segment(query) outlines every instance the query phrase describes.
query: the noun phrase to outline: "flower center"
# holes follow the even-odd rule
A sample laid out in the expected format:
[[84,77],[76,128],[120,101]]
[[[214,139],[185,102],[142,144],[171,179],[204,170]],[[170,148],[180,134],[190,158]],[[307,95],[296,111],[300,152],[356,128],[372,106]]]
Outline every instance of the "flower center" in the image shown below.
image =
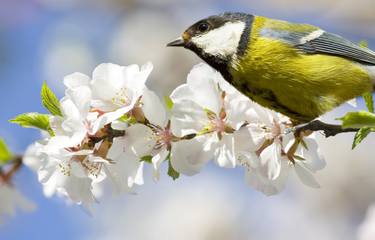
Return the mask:
[[271,129],[271,133],[274,138],[278,137],[282,135],[281,126],[274,118],[273,123],[274,123]]
[[131,100],[130,96],[128,94],[127,89],[123,87],[123,88],[120,89],[111,100],[113,104],[117,105],[118,106],[125,106],[130,104]]
[[216,117],[212,120],[210,120],[210,124],[212,125],[212,128],[214,131],[222,133],[225,132],[226,128],[226,124],[224,120],[218,117]]
[[155,132],[155,134],[157,138],[157,142],[155,146],[155,149],[159,149],[164,146],[165,146],[168,148],[170,147],[172,142],[173,136],[172,132],[171,132],[170,128],[166,127],[168,128],[161,129],[157,129]]

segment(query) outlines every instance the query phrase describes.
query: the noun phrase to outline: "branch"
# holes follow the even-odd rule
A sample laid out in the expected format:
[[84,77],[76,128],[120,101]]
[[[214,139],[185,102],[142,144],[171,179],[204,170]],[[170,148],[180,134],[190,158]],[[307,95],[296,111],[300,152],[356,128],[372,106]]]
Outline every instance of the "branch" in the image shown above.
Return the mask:
[[299,125],[295,127],[294,126],[294,131],[297,136],[298,136],[304,131],[323,131],[324,134],[327,138],[341,133],[356,132],[360,129],[356,128],[343,128],[339,125],[329,124],[322,122],[319,120],[314,120],[308,123]]

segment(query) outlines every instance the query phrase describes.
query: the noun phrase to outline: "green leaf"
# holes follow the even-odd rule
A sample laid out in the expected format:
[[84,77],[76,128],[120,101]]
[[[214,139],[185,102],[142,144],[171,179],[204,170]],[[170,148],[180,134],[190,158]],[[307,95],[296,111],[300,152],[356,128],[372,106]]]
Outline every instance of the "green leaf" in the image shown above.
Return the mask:
[[180,175],[180,173],[175,170],[172,165],[170,159],[168,161],[168,175],[174,180],[178,179]]
[[131,115],[130,116],[127,114],[124,115],[120,118],[117,120],[124,122],[124,123],[133,124],[137,123],[137,121],[135,117]]
[[51,89],[50,89],[46,83],[47,82],[44,82],[41,91],[41,97],[43,106],[53,115],[58,116],[62,116],[62,114],[59,100],[58,99]]
[[367,93],[366,92],[363,96],[364,99],[367,107],[369,111],[370,112],[374,113],[374,103],[373,96],[371,92]]
[[364,127],[360,129],[356,134],[354,138],[353,144],[352,145],[352,149],[356,149],[354,148],[356,147],[368,136],[372,129],[367,127]]
[[169,96],[164,96],[164,99],[167,109],[170,110],[173,108],[174,104],[172,100]]
[[21,126],[27,128],[35,128],[47,131],[53,136],[54,135],[52,130],[50,126],[50,122],[49,121],[50,115],[46,114],[34,113],[24,113],[26,114],[21,114],[15,117],[15,118],[9,121],[12,123],[18,124]]
[[6,163],[12,159],[12,155],[13,155],[8,148],[5,142],[1,137],[0,139],[0,165],[6,164]]
[[152,156],[150,155],[145,156],[141,157],[141,161],[143,161],[151,164],[152,162]]
[[351,112],[347,113],[344,117],[337,119],[342,121],[342,127],[345,128],[358,128],[367,127],[374,128],[375,126],[375,114],[365,111],[361,111],[357,112]]

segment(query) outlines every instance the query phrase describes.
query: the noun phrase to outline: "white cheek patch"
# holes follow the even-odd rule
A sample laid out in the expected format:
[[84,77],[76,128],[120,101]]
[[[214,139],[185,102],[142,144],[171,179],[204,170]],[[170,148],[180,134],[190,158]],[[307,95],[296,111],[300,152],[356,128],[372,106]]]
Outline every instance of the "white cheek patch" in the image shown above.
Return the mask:
[[241,22],[230,22],[225,24],[219,28],[212,30],[203,35],[197,36],[192,38],[192,42],[198,47],[202,49],[207,53],[211,55],[226,58],[234,55],[237,51],[238,46],[243,32],[245,28],[245,23]]

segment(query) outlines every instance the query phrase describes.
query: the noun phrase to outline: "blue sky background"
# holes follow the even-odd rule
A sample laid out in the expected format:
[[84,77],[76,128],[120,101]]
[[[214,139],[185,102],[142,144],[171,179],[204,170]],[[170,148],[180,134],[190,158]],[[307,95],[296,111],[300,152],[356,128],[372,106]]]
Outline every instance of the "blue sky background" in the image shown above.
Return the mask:
[[[0,121],[0,136],[4,137],[14,151],[22,153],[31,142],[39,138],[39,133],[33,130],[20,128],[7,122],[13,117],[24,112],[44,112],[40,103],[39,90],[44,79],[61,95],[62,77],[74,71],[81,71],[89,75],[96,65],[102,62],[115,62],[120,64],[143,63],[132,59],[148,60],[148,51],[167,52],[163,44],[157,49],[147,49],[147,42],[153,41],[153,35],[168,29],[170,34],[163,36],[166,42],[181,33],[185,26],[208,14],[231,10],[239,10],[300,22],[307,22],[341,34],[355,41],[366,39],[370,42],[370,46],[375,47],[375,28],[366,19],[358,17],[358,21],[354,21],[357,15],[346,15],[345,7],[341,15],[335,11],[335,15],[321,12],[321,7],[318,3],[307,10],[300,6],[295,6],[291,0],[284,4],[291,7],[278,10],[278,1],[241,1],[228,3],[227,1],[154,1],[111,1],[65,1],[36,1],[19,1],[5,0],[1,2],[0,17],[0,104],[1,108]],[[13,180],[20,191],[38,205],[37,210],[31,213],[18,212],[14,218],[8,218],[0,228],[0,239],[14,240],[25,239],[84,239],[93,232],[101,215],[90,217],[77,206],[68,206],[63,199],[58,198],[46,199],[43,195],[41,186],[37,180],[37,176],[24,167]],[[188,186],[210,178],[217,179],[224,183],[223,187],[233,195],[234,202],[245,201],[246,205],[254,205],[272,206],[276,204],[283,204],[284,199],[299,200],[295,195],[301,191],[289,186],[287,191],[279,196],[267,198],[244,185],[241,170],[221,170],[211,164],[202,175],[192,178],[184,178],[174,185],[165,176],[159,186],[149,182],[147,187],[141,191],[140,196],[144,194],[150,197],[147,190],[176,188]],[[110,49],[122,24],[126,23],[128,16],[134,16],[138,12],[153,11],[165,18],[171,17],[171,25],[162,25],[157,29],[149,29],[147,25],[144,26],[146,39],[139,39],[140,43],[145,43],[145,51],[121,56],[114,55]],[[77,40],[90,50],[89,59],[85,59],[75,68],[69,65],[76,56],[58,52],[56,56],[48,58],[47,55],[52,52],[51,46],[63,45],[71,39],[73,46]],[[178,52],[180,61],[187,65],[174,75],[176,82],[160,83],[166,93],[185,78],[187,72],[197,60],[187,52]],[[53,69],[64,69],[54,74],[48,73],[50,59],[59,59]],[[363,214],[351,219],[353,230],[363,218]],[[280,219],[270,216],[262,221],[263,225],[259,229],[263,229],[268,221]],[[306,190],[317,198],[320,192]],[[131,51],[132,46],[124,46],[125,50]],[[105,212],[104,207],[99,207],[98,212]],[[127,203],[129,197],[123,197],[123,202]],[[154,74],[169,74],[168,71]],[[368,202],[375,200],[370,196]],[[353,5],[352,12],[358,7]],[[302,222],[306,218],[298,217]],[[308,1],[301,1],[308,5]],[[367,0],[361,4],[368,4]],[[359,6],[362,1],[357,1]],[[62,38],[66,41],[59,42]],[[368,206],[362,206],[364,210]],[[250,228],[257,226],[252,224]]]

